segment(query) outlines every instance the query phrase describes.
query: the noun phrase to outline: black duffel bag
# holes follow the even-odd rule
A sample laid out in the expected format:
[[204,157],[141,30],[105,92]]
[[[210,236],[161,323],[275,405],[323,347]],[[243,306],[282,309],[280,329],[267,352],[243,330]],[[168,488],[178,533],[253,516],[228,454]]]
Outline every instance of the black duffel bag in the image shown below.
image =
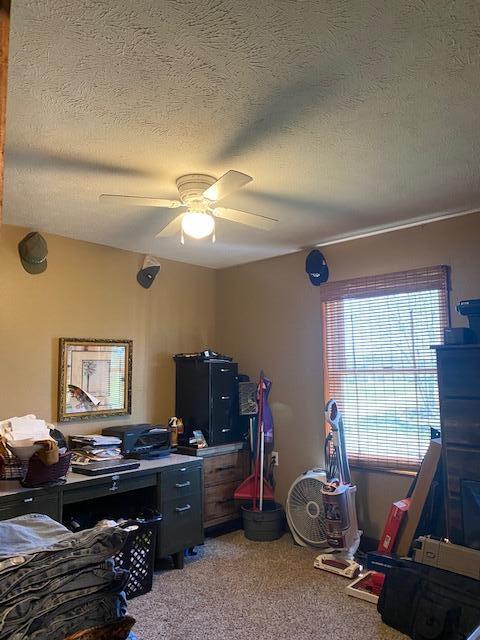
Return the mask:
[[480,623],[480,581],[410,561],[403,561],[400,566],[389,568],[377,606],[383,622],[416,640],[465,640]]

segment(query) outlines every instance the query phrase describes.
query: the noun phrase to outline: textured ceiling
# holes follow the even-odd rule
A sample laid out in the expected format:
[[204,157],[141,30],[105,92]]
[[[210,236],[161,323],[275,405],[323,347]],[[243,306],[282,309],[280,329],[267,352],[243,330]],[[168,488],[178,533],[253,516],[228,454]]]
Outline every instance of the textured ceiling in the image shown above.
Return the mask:
[[[5,221],[63,235],[218,268],[284,253],[318,242],[374,228],[450,212],[480,208],[480,3],[476,0],[165,0],[157,2],[144,0],[18,0],[13,3],[7,123]],[[171,210],[100,205],[98,196],[101,192],[176,198],[175,178],[187,172],[203,172],[219,176],[231,168],[251,174],[255,181],[223,203],[281,220],[273,232],[255,231],[227,221],[218,221],[216,245],[204,241],[154,240],[155,233],[173,216]]]

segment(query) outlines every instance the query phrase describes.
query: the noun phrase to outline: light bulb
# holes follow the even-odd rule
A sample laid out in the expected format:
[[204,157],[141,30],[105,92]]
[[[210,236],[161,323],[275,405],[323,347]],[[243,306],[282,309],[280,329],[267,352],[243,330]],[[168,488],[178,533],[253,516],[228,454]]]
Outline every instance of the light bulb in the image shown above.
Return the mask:
[[215,227],[215,220],[210,214],[196,211],[192,211],[185,214],[182,220],[182,228],[185,234],[197,239],[205,238],[213,232]]

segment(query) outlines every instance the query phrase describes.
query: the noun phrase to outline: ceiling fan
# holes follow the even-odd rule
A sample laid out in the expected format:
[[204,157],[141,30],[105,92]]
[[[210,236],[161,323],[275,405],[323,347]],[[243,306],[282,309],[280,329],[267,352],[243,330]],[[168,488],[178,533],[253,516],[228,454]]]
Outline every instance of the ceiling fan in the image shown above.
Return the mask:
[[181,230],[181,242],[184,243],[184,234],[197,239],[205,238],[211,234],[213,243],[215,239],[215,218],[224,219],[258,229],[270,230],[278,220],[267,217],[217,205],[218,201],[252,181],[251,177],[241,172],[230,170],[217,180],[211,176],[203,174],[189,174],[179,177],[176,182],[179,194],[179,200],[107,194],[103,194],[99,197],[102,202],[112,202],[125,205],[144,206],[175,209],[182,209],[181,213],[165,225],[155,237],[162,238],[169,237]]

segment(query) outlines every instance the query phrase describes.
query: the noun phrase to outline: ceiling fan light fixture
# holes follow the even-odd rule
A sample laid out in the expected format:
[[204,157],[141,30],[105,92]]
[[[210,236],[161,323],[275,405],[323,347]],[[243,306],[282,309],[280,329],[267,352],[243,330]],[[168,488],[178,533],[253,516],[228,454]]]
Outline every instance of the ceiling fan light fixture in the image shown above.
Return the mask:
[[196,239],[202,239],[212,234],[215,229],[215,221],[212,215],[208,213],[197,211],[189,211],[182,217],[182,229],[185,234]]

